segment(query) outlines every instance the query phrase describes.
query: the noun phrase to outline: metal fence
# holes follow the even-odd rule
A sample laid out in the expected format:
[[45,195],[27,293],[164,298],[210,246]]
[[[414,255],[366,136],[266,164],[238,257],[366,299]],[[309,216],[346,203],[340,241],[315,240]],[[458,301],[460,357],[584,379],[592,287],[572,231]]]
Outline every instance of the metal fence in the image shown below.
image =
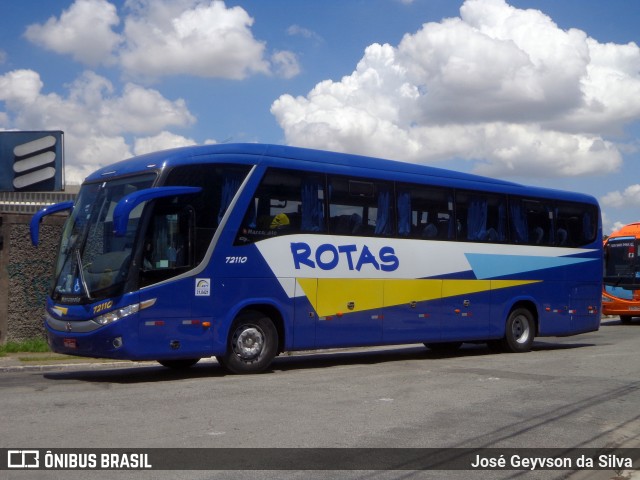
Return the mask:
[[32,214],[46,206],[65,201],[75,200],[76,193],[68,192],[0,192],[0,213],[5,214]]

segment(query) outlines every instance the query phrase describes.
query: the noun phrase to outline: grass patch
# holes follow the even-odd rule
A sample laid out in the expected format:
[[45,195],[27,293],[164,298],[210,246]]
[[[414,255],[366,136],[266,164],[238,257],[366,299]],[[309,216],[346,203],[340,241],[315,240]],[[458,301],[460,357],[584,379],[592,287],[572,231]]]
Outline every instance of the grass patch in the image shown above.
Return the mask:
[[24,353],[49,352],[50,350],[46,340],[37,338],[21,341],[10,341],[4,345],[0,345],[0,356],[4,356],[9,353]]
[[75,358],[60,354],[51,353],[51,355],[39,356],[30,356],[27,354],[18,356],[18,360],[22,362],[35,362],[56,361],[67,360],[70,358],[75,359]]

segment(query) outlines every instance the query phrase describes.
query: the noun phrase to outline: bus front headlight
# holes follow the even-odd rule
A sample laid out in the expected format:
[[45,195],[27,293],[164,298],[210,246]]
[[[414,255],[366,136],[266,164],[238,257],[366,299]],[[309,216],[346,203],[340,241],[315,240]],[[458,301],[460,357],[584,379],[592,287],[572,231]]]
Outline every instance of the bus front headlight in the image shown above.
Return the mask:
[[101,325],[107,325],[123,318],[131,315],[138,312],[140,308],[140,304],[133,304],[122,308],[117,309],[94,318],[95,322]]

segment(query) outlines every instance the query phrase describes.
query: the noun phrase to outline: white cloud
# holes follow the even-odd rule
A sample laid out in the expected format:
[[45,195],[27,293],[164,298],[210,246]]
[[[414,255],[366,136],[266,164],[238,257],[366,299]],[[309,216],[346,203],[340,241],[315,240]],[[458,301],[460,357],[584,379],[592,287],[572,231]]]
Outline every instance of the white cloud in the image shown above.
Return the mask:
[[117,94],[112,84],[106,79],[92,72],[86,72],[69,86],[68,96],[42,93],[44,85],[37,72],[29,70],[16,70],[0,76],[0,101],[5,101],[6,113],[0,117],[0,126],[29,130],[40,129],[59,129],[65,132],[65,166],[67,182],[78,183],[89,173],[101,166],[132,156],[126,137],[130,135],[156,135],[169,127],[185,127],[196,121],[180,98],[172,101],[163,97],[158,91],[141,87],[131,83],[126,85],[121,94]]
[[603,234],[608,235],[618,230],[627,224],[619,221],[615,221],[611,220],[605,211],[602,211],[601,213],[603,229]]
[[101,103],[101,114],[97,122],[97,127],[104,132],[114,134],[132,133],[137,134],[148,134],[157,132],[168,126],[187,126],[194,123],[195,119],[189,112],[184,100],[180,99],[172,101],[164,98],[159,91],[142,87],[135,84],[129,83],[124,86],[122,96],[105,98]]
[[273,65],[267,57],[265,42],[255,39],[251,30],[254,20],[241,6],[227,8],[224,2],[219,0],[126,0],[123,13],[124,25],[122,32],[115,31],[121,20],[115,5],[105,0],[77,0],[58,17],[51,17],[46,23],[29,25],[24,35],[33,43],[60,54],[68,54],[81,63],[94,67],[101,64],[117,64],[132,78],[151,80],[162,76],[181,75],[241,79],[254,74],[277,74],[289,79],[300,71],[295,55],[290,52],[277,52],[273,54]]
[[627,225],[621,222],[614,222],[614,224],[609,228],[610,233],[612,233],[616,231],[621,229],[623,227]]
[[131,150],[124,137],[103,135],[98,132],[91,132],[89,136],[79,135],[77,129],[65,130],[65,180],[67,184],[80,184],[90,174],[99,168],[132,156]]
[[140,138],[136,138],[134,145],[134,151],[135,155],[140,155],[156,151],[186,146],[196,145],[196,142],[192,139],[177,135],[167,131],[163,131],[154,136]]
[[201,2],[184,0],[176,2],[161,0],[140,0],[134,4],[130,1],[131,13],[125,20],[126,47],[121,54],[122,67],[129,73],[138,76],[192,75],[204,77],[218,77],[234,79],[242,79],[253,73],[270,73],[270,64],[264,57],[266,44],[255,39],[250,29],[254,21],[242,7],[227,8],[222,1]]
[[608,193],[601,198],[600,201],[604,206],[616,208],[628,207],[632,206],[635,207],[640,206],[640,184],[635,184],[629,186],[622,191],[613,191]]
[[288,35],[293,36],[300,36],[307,39],[313,40],[317,43],[323,43],[324,39],[316,32],[314,31],[296,24],[293,24],[288,27],[286,31]]
[[31,70],[22,69],[9,72],[7,74],[0,76],[0,101],[6,102],[8,108],[17,108],[21,105],[31,105],[38,97],[43,84],[38,74]]
[[587,67],[587,74],[581,78],[583,94],[582,103],[578,108],[567,112],[559,121],[567,124],[569,128],[595,132],[605,132],[619,135],[627,124],[638,119],[640,115],[640,48],[634,42],[623,45],[610,43],[601,44],[594,40],[589,38],[587,43],[591,60]]
[[281,77],[288,79],[297,76],[300,72],[300,67],[296,55],[288,51],[277,51],[272,56],[272,61],[276,74]]
[[621,131],[627,123],[640,118],[640,51],[636,45],[600,44],[578,29],[562,30],[547,16],[536,10],[522,10],[509,6],[502,0],[468,0],[461,6],[460,17],[426,24],[417,32],[405,35],[398,46],[372,44],[368,47],[354,71],[339,81],[327,80],[317,84],[306,96],[283,95],[272,104],[271,111],[283,129],[289,144],[383,156],[424,163],[460,158],[473,161],[477,172],[498,176],[515,175],[557,176],[587,175],[618,170],[622,162],[619,147],[603,135]]
[[75,60],[87,65],[94,66],[103,63],[108,63],[114,60],[112,53],[121,41],[120,35],[114,32],[112,28],[119,24],[119,18],[114,5],[105,0],[75,0],[75,2],[57,18],[52,16],[45,24],[34,24],[29,26],[25,33],[26,38],[32,42],[57,53],[64,54],[70,54]]

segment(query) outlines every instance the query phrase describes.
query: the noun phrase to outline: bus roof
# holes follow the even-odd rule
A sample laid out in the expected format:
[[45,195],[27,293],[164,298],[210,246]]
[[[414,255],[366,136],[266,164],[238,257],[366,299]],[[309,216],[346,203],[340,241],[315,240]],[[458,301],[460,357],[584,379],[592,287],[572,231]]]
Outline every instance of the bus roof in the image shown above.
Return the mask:
[[349,174],[357,173],[364,176],[374,176],[397,181],[416,182],[415,176],[427,177],[441,185],[463,188],[476,188],[537,197],[550,197],[562,200],[597,203],[596,199],[587,195],[543,188],[526,186],[512,182],[430,166],[392,160],[342,153],[279,145],[252,143],[248,144],[219,144],[183,147],[155,152],[127,159],[103,168],[88,176],[85,181],[90,182],[104,180],[113,176],[121,176],[153,170],[155,171],[198,162],[226,162],[230,159],[215,158],[219,156],[232,157],[234,162],[261,165],[272,165],[284,168],[302,168],[315,171]]
[[627,225],[612,233],[608,238],[625,237],[640,237],[640,222],[635,222],[637,223],[632,223]]

